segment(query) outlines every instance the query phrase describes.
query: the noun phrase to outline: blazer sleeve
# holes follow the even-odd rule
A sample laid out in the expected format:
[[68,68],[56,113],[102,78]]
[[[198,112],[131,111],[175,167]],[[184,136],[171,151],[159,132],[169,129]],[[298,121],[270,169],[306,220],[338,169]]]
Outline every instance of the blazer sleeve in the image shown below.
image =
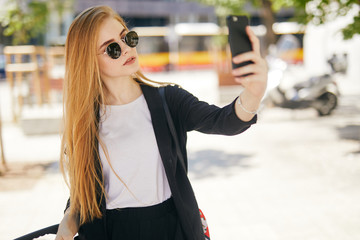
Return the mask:
[[174,86],[167,86],[165,90],[166,94],[166,99],[170,109],[173,118],[177,120],[177,124],[180,124],[184,130],[189,131],[196,130],[204,133],[228,135],[235,135],[244,131],[257,121],[257,114],[250,121],[246,122],[243,121],[237,117],[234,106],[236,99],[228,105],[221,108],[217,106],[209,104],[203,101],[201,101],[190,93],[176,85]]

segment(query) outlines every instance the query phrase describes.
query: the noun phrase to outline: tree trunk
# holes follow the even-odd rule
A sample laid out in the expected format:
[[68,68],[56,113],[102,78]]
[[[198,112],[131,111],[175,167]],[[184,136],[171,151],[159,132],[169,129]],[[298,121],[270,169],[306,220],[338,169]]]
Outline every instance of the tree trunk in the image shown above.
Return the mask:
[[265,37],[265,44],[264,42],[265,52],[263,53],[267,54],[268,52],[268,48],[271,44],[275,44],[276,42],[276,37],[272,27],[275,22],[275,15],[272,9],[272,4],[270,0],[262,0],[262,5],[261,15],[262,19],[267,31]]

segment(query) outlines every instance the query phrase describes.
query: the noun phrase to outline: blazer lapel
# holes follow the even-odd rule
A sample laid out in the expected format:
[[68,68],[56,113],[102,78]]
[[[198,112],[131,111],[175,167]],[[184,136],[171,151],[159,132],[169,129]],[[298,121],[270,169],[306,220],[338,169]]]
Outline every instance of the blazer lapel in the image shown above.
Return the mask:
[[166,118],[163,107],[161,97],[158,91],[158,88],[149,86],[142,84],[141,87],[149,109],[151,117],[156,139],[161,157],[164,165],[165,170],[167,173],[167,175],[170,174],[174,175],[176,170],[176,157],[172,153],[172,141],[170,133],[168,129]]
[[[165,112],[163,106],[161,97],[159,93],[158,88],[149,86],[142,84],[141,86],[143,93],[148,105],[152,120],[152,122],[159,150],[163,163],[171,191],[181,224],[187,239],[203,239],[203,235],[197,203],[190,183],[185,171],[177,161],[177,157],[171,134],[168,127]],[[177,169],[177,165],[180,165]]]

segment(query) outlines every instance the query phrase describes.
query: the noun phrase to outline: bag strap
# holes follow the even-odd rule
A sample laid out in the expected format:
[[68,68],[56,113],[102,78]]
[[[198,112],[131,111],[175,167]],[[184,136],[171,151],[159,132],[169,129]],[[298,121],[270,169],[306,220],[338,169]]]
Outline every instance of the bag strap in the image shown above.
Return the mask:
[[186,172],[187,172],[187,168],[181,151],[176,131],[170,111],[166,101],[165,92],[165,87],[160,87],[159,89],[160,97],[161,95],[163,105],[167,120],[168,126],[170,131],[176,147],[176,151],[178,159],[179,159],[181,164],[185,171]]
[[[170,111],[166,101],[165,92],[165,88],[160,86],[159,90],[160,96],[161,96],[163,105],[167,120],[168,125],[173,139],[175,143],[176,147],[177,156],[180,161],[183,168],[184,168],[185,172],[187,172],[187,169],[185,163],[180,147],[178,140],[176,131]],[[205,216],[204,215],[200,209],[199,210],[200,216],[202,224],[205,240],[210,240],[210,236],[208,227]]]

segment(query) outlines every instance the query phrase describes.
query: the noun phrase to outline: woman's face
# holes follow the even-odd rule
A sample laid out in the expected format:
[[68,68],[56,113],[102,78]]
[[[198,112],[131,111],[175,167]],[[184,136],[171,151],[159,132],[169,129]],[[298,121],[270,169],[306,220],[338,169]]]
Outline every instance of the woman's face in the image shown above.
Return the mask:
[[[97,55],[100,71],[101,76],[103,80],[108,79],[112,79],[122,77],[128,77],[139,70],[139,63],[136,48],[131,48],[120,39],[123,39],[127,32],[126,30],[120,22],[113,18],[108,18],[101,24],[100,28],[97,45]],[[121,48],[121,56],[116,59],[111,58],[105,51],[107,46],[113,42],[118,42]]]

